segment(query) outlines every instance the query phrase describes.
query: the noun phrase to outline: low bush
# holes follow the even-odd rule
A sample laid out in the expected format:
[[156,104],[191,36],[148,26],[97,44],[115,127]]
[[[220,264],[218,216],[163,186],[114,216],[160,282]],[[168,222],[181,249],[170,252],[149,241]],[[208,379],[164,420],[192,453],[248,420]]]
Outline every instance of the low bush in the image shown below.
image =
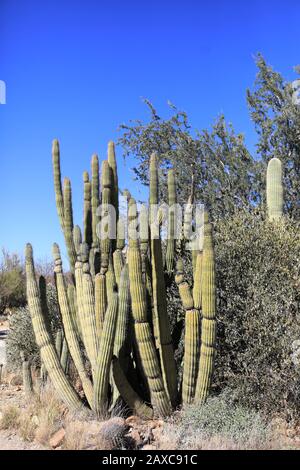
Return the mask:
[[217,392],[228,386],[235,391],[236,398],[240,404],[269,413],[284,413],[286,419],[291,419],[300,415],[300,367],[297,360],[297,341],[300,337],[300,228],[299,223],[287,218],[277,223],[267,222],[259,213],[253,214],[239,212],[235,216],[219,222],[215,228],[215,241],[218,296],[218,342],[214,380],[214,387]]
[[162,435],[160,439],[160,447],[164,449],[170,448],[173,449],[191,450],[204,449],[256,449],[269,447],[270,430],[265,420],[260,413],[234,403],[231,398],[231,391],[226,390],[218,396],[210,397],[203,406],[193,405],[186,406],[179,414],[164,427]]
[[[27,307],[23,307],[16,310],[10,317],[10,328],[6,343],[7,365],[8,369],[13,370],[19,369],[21,364],[20,357],[20,352],[24,351],[25,355],[30,361],[33,367],[38,367],[40,364],[40,360],[38,348],[35,339],[30,314]],[[52,284],[47,284],[47,300],[50,322],[50,326],[53,333],[55,333],[60,326],[60,316],[56,290]]]

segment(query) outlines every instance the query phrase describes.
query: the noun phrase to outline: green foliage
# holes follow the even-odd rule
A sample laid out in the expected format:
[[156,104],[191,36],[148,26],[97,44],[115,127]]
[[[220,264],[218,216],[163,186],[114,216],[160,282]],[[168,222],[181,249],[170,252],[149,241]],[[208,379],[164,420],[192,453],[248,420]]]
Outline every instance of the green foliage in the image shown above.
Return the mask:
[[2,249],[2,260],[0,266],[0,314],[4,313],[4,310],[25,305],[26,301],[25,283],[24,270],[20,259],[18,255],[14,253],[10,254],[7,250]]
[[223,115],[217,119],[211,130],[204,129],[200,132],[193,132],[186,113],[178,110],[174,105],[169,104],[172,113],[170,118],[164,119],[158,115],[156,110],[149,101],[144,100],[151,113],[149,122],[134,120],[127,125],[123,123],[120,127],[122,134],[118,142],[122,146],[125,157],[132,155],[137,159],[138,164],[134,170],[137,178],[144,184],[148,184],[148,166],[151,153],[156,152],[159,157],[161,189],[161,194],[167,202],[167,190],[165,182],[167,178],[167,172],[170,167],[175,168],[177,186],[178,202],[182,203],[186,201],[191,194],[205,204],[214,218],[218,218],[233,212],[235,207],[251,207],[252,203],[260,199],[260,195],[257,191],[257,172],[259,168],[246,148],[242,134],[236,134],[231,124],[227,124]]
[[[40,366],[40,357],[33,330],[30,313],[27,307],[20,307],[10,316],[10,328],[6,343],[7,364],[8,368],[13,370],[21,368],[20,352],[23,351],[30,362],[33,366]],[[51,330],[54,332],[58,330],[60,326],[59,306],[58,305],[56,291],[53,285],[49,284],[47,286],[47,300]]]
[[285,412],[289,418],[299,413],[300,383],[300,368],[293,361],[292,355],[294,342],[300,337],[299,289],[300,249],[300,236],[299,223],[289,219],[285,219],[272,223],[262,219],[259,213],[252,215],[245,212],[238,212],[235,216],[221,221],[216,225],[215,238],[218,297],[218,350],[216,360],[215,387],[222,388],[227,385],[236,390],[241,403],[268,412]]
[[[286,81],[281,74],[273,70],[271,66],[267,64],[263,57],[260,53],[256,59],[256,63],[258,71],[253,91],[247,90],[247,99],[252,119],[254,122],[259,138],[257,146],[257,151],[264,161],[268,161],[271,157],[277,157],[282,161],[285,172],[284,176],[285,198],[285,208],[292,216],[299,217],[300,213],[300,182],[299,178],[300,162],[300,106],[296,104],[293,86],[291,82]],[[264,188],[264,176],[261,181]],[[294,70],[299,73],[299,67]],[[295,79],[299,78],[295,75]]]

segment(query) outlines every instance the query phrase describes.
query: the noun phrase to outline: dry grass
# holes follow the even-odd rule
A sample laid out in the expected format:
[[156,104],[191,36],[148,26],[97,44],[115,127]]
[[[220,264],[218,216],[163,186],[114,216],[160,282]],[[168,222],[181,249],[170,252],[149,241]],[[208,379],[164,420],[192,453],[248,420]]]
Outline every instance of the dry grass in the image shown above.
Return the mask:
[[0,422],[0,429],[3,430],[14,429],[18,427],[20,422],[20,412],[18,408],[13,405],[9,405],[1,409],[2,416]]
[[37,416],[37,426],[35,434],[35,438],[39,443],[44,444],[48,444],[51,435],[55,433],[62,425],[66,409],[62,402],[58,400],[55,393],[53,393],[53,389],[49,386],[44,388],[39,396],[35,398],[34,408],[35,416]]

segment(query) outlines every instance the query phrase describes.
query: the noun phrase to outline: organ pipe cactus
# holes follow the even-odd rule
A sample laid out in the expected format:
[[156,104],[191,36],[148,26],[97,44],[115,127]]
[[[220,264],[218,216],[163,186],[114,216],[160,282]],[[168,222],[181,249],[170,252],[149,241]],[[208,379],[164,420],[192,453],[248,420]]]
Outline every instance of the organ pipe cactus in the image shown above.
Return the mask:
[[[24,391],[26,396],[29,397],[33,394],[33,385],[32,380],[31,367],[30,363],[25,354],[22,350],[20,354],[22,365],[22,371],[23,383]],[[0,382],[1,384],[1,379]]]
[[184,404],[189,404],[193,401],[195,394],[197,375],[199,364],[200,342],[200,314],[199,310],[195,308],[194,301],[189,284],[187,282],[184,277],[184,269],[182,260],[180,258],[177,263],[177,268],[175,280],[178,286],[180,296],[185,313],[185,325],[184,348],[183,380],[182,389],[182,400]]
[[[154,153],[150,159],[150,189],[149,206],[138,206],[127,189],[123,191],[127,201],[127,209],[119,208],[117,163],[113,141],[108,144],[107,160],[102,161],[100,176],[98,155],[92,155],[91,174],[83,172],[83,220],[82,229],[73,221],[71,181],[61,176],[59,142],[54,140],[52,150],[54,183],[57,212],[65,240],[71,276],[63,274],[61,254],[57,244],[53,245],[54,270],[62,327],[57,337],[56,351],[48,315],[45,280],[40,278],[38,286],[35,276],[31,245],[26,246],[26,269],[28,302],[42,362],[57,393],[74,410],[84,406],[67,377],[67,357],[71,358],[79,376],[84,394],[84,402],[99,415],[111,409],[122,399],[134,413],[150,419],[155,415],[167,416],[179,403],[204,402],[208,394],[212,376],[215,342],[215,297],[213,249],[211,228],[206,217],[205,228],[204,249],[197,244],[193,254],[193,282],[190,286],[186,279],[181,258],[177,261],[179,249],[184,254],[184,243],[189,241],[193,222],[193,200],[189,199],[180,233],[181,239],[179,245],[176,240],[178,230],[175,171],[171,169],[168,173],[168,237],[165,245],[160,237],[165,212],[159,207],[158,158]],[[182,398],[179,393],[171,324],[167,299],[169,286],[177,287],[185,316]]]
[[158,184],[157,157],[153,153],[150,160],[150,217],[152,213],[151,228],[151,254],[152,276],[152,292],[154,320],[157,337],[157,342],[159,349],[162,370],[165,388],[173,406],[177,405],[177,382],[176,367],[172,342],[169,319],[167,311],[167,307],[165,283],[163,267],[161,240],[155,231],[152,207],[158,204]]
[[72,409],[80,409],[82,406],[82,402],[68,380],[62,368],[49,332],[46,327],[42,312],[41,301],[35,274],[32,249],[31,245],[27,243],[25,255],[25,259],[27,286],[27,299],[31,315],[32,323],[38,347],[39,347],[42,361],[45,366],[51,381],[61,399]]
[[65,335],[65,339],[69,348],[70,353],[82,383],[84,393],[91,407],[93,404],[93,390],[91,381],[87,373],[84,365],[84,361],[80,347],[79,337],[76,333],[76,328],[74,322],[74,318],[71,312],[70,303],[64,278],[62,268],[62,263],[59,248],[57,244],[53,244],[53,256],[55,264],[55,274],[58,297]]
[[204,222],[204,243],[202,261],[201,297],[202,301],[201,343],[199,368],[196,387],[196,401],[202,403],[207,399],[209,392],[212,378],[214,361],[215,349],[216,321],[216,297],[215,274],[215,267],[212,232],[212,226],[208,219],[208,213],[205,211]]
[[[168,415],[171,411],[171,407],[164,385],[152,337],[149,323],[147,317],[147,308],[146,291],[142,276],[142,266],[140,250],[137,240],[131,238],[129,241],[128,262],[130,285],[130,291],[132,303],[132,314],[134,322],[134,331],[137,342],[143,370],[147,380],[153,405],[157,412],[163,415]],[[136,204],[132,201],[132,205]]]
[[268,217],[270,221],[275,221],[282,217],[283,213],[283,195],[282,172],[282,165],[279,159],[274,157],[269,161],[267,169],[267,199]]

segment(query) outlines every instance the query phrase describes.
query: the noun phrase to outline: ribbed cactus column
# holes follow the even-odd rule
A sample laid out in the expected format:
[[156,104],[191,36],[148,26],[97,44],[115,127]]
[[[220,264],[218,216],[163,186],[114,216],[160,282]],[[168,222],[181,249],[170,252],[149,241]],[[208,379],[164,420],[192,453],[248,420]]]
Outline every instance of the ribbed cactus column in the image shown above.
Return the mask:
[[166,269],[169,276],[173,271],[174,266],[175,250],[175,230],[177,222],[176,215],[176,191],[175,174],[173,169],[168,171],[168,203],[169,207],[168,220],[168,235],[166,253]]
[[62,230],[64,230],[64,207],[62,187],[61,180],[60,157],[60,151],[58,139],[54,139],[52,145],[52,160],[53,168],[54,182],[55,196],[57,211],[60,223]]
[[33,393],[33,387],[31,370],[31,366],[23,350],[20,354],[22,365],[23,386],[26,397],[30,397]]
[[114,356],[113,361],[113,374],[114,380],[120,394],[127,404],[130,409],[138,416],[148,419],[152,419],[154,414],[152,408],[147,405],[143,401],[131,386],[121,366],[118,358]]
[[92,216],[91,193],[91,184],[89,180],[89,175],[87,171],[83,172],[84,194],[84,199],[83,222],[83,241],[87,243],[91,248],[93,235],[92,232]]
[[114,355],[118,357],[122,365],[124,365],[124,356],[126,353],[125,348],[128,330],[129,323],[130,301],[129,276],[128,269],[128,265],[125,265],[122,270],[120,278],[119,287],[119,306],[117,322],[115,339],[114,348]]
[[175,279],[178,286],[180,296],[185,313],[185,325],[184,348],[183,373],[182,398],[183,404],[190,404],[194,398],[195,394],[197,375],[199,364],[200,340],[200,315],[199,310],[194,307],[194,302],[189,284],[186,281],[184,277],[184,269],[182,260],[180,258],[177,263],[177,269]]
[[269,161],[267,169],[267,197],[268,217],[270,221],[274,221],[279,219],[283,214],[283,195],[282,172],[282,165],[279,159],[274,157]]
[[64,231],[65,239],[71,271],[74,272],[75,265],[76,259],[76,254],[73,237],[73,219],[72,198],[71,183],[69,178],[65,178],[64,181],[63,197],[64,203]]
[[107,411],[108,401],[108,394],[109,378],[114,344],[118,310],[118,296],[116,292],[114,292],[109,302],[104,322],[100,340],[99,353],[98,355],[96,369],[94,385],[94,410],[100,415]]
[[167,310],[166,293],[163,266],[161,239],[154,226],[153,213],[153,208],[158,207],[158,180],[157,159],[155,154],[152,154],[150,160],[150,212],[151,234],[151,252],[152,278],[153,318],[155,331],[158,336],[157,341],[159,349],[160,357],[165,388],[170,398],[173,407],[177,405],[177,380],[176,367],[170,329],[170,325]]
[[97,213],[100,204],[99,187],[99,162],[98,157],[95,153],[92,157],[92,161],[91,165],[92,171],[91,194],[92,219],[92,238],[93,248],[95,249],[99,244],[97,233],[97,225],[100,219]]
[[40,297],[35,274],[32,249],[31,245],[27,243],[26,248],[25,257],[26,275],[27,297],[29,308],[31,315],[33,328],[37,344],[40,350],[41,358],[46,368],[52,383],[61,399],[72,409],[80,409],[83,405],[81,401],[67,379],[61,367],[61,365],[45,323],[43,316]]
[[[140,357],[142,365],[149,387],[152,403],[154,408],[159,414],[164,416],[170,414],[171,410],[170,403],[164,385],[156,352],[152,338],[151,329],[147,317],[146,289],[143,283],[142,274],[142,266],[141,257],[138,240],[134,238],[130,238],[129,243],[128,258],[128,264],[130,284],[130,291],[132,303],[132,314],[134,322],[134,329]],[[135,203],[132,200],[132,205]]]
[[112,172],[112,203],[115,209],[116,213],[116,220],[118,220],[119,214],[118,190],[118,182],[117,165],[115,151],[115,146],[113,141],[109,141],[108,146],[107,160]]
[[120,218],[117,223],[117,234],[116,249],[113,253],[113,263],[116,281],[117,287],[119,284],[120,278],[124,263],[122,250],[124,249],[125,245],[125,226],[124,221]]
[[110,245],[110,223],[111,209],[110,205],[112,204],[112,172],[110,166],[106,160],[102,162],[102,190],[101,213],[101,239],[100,243],[101,249],[101,273],[105,274],[108,268],[109,263]]
[[74,274],[74,269],[76,258],[76,254],[74,246],[72,233],[73,227],[72,197],[70,179],[64,179],[64,191],[62,191],[61,176],[59,142],[55,139],[52,146],[52,157],[54,181],[55,196],[57,211],[61,227],[64,234],[71,270]]
[[104,319],[107,306],[107,295],[106,282],[106,278],[105,274],[98,273],[95,277],[95,315],[97,335],[99,339],[103,328]]
[[212,227],[208,220],[208,215],[205,211],[204,218],[204,243],[202,259],[202,290],[201,288],[202,308],[201,339],[200,361],[196,389],[196,401],[200,403],[204,402],[208,396],[210,389],[212,378],[214,362],[215,350],[216,322],[216,297],[215,274],[215,268],[213,242]]
[[89,252],[87,244],[83,243],[81,246],[82,274],[82,309],[83,307],[82,315],[80,319],[86,351],[91,364],[93,373],[95,372],[98,351],[99,339],[97,336],[95,309],[95,304],[94,285],[88,261],[88,254]]
[[[92,384],[85,369],[84,361],[81,352],[79,340],[76,334],[76,327],[72,315],[68,296],[62,269],[62,263],[59,248],[57,244],[53,244],[53,256],[55,264],[54,270],[56,279],[56,284],[60,309],[64,328],[65,336],[71,356],[74,362],[76,369],[81,380],[84,392],[90,406],[93,407],[93,389]],[[63,351],[61,355],[63,357]],[[63,359],[62,362],[62,367],[63,365]]]

